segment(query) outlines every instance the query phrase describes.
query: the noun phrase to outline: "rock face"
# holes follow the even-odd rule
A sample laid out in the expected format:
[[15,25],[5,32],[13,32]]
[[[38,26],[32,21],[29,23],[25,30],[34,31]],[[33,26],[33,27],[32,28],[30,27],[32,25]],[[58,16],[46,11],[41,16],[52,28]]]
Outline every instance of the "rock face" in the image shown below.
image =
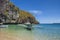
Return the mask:
[[34,16],[33,16],[28,12],[21,10],[12,3],[11,4],[10,0],[0,0],[0,24],[1,22],[4,23],[19,23],[23,24],[28,22],[32,24],[38,24],[40,22],[36,21],[36,20]]

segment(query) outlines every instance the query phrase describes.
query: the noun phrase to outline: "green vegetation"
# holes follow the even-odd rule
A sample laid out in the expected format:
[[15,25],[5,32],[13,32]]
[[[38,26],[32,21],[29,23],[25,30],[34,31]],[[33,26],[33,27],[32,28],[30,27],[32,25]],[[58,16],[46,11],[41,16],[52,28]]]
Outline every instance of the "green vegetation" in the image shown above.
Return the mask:
[[[7,5],[7,6],[3,6],[4,7],[4,10],[2,15],[5,15],[6,16],[5,19],[1,17],[0,17],[1,18],[0,20],[5,20],[5,21],[2,21],[3,23],[20,23],[23,24],[28,22],[32,24],[38,24],[39,22],[35,19],[35,17],[28,12],[24,11],[15,6],[13,3],[10,2],[5,3],[4,5]],[[7,3],[9,3],[7,4]],[[5,1],[4,1],[5,2]],[[2,9],[3,9],[3,8]]]

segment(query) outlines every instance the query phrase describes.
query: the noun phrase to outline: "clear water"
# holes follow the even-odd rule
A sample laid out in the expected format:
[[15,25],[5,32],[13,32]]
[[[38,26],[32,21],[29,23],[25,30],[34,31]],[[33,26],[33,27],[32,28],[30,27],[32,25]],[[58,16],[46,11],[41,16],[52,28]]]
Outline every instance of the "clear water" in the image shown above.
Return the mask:
[[5,28],[0,28],[0,40],[60,40],[60,25],[58,24],[39,24],[37,25],[33,25],[33,27],[31,31],[28,30],[23,27],[16,25],[9,25],[9,27]]
[[32,32],[34,36],[34,40],[60,40],[60,25],[58,24],[42,24],[40,25],[36,25],[32,31]]

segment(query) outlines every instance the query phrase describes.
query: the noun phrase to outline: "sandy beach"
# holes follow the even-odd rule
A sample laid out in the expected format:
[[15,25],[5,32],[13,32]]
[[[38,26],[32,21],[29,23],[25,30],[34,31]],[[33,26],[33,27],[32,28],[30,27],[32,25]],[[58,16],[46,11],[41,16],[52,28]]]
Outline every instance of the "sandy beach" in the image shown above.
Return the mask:
[[14,31],[14,29],[11,31],[7,29],[9,28],[4,29],[6,28],[0,28],[0,40],[33,40],[31,32],[23,30],[21,31],[22,30],[18,31],[19,30],[15,31],[17,30]]

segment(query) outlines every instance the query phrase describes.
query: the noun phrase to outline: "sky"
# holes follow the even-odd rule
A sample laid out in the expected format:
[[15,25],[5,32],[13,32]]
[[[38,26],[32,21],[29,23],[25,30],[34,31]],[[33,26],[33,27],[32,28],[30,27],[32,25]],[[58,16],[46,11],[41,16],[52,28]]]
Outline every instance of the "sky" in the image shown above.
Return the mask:
[[18,7],[19,7],[19,9],[29,12],[34,16],[35,16],[36,20],[37,20],[41,23],[60,23],[60,0],[9,0],[13,3]]

